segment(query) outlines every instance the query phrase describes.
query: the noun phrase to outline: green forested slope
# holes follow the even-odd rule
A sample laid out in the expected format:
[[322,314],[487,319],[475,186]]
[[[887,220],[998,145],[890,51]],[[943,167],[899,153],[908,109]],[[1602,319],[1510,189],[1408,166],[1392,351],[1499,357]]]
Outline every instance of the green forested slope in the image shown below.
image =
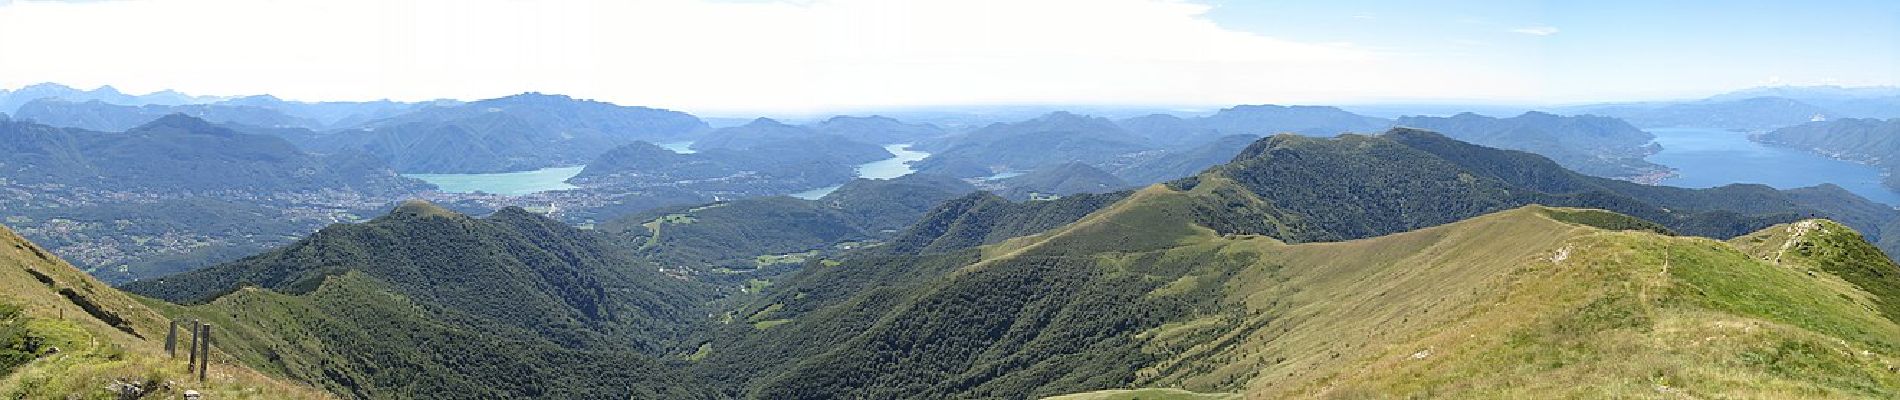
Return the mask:
[[227,327],[229,347],[251,364],[355,398],[625,397],[642,393],[675,396],[702,392],[661,360],[678,350],[676,341],[704,319],[701,309],[715,295],[708,286],[672,277],[595,233],[578,230],[544,217],[510,207],[484,219],[460,215],[426,203],[411,202],[369,223],[331,226],[294,245],[227,264],[126,286],[132,292],[193,305],[174,306],[153,302],[171,314],[207,318]]

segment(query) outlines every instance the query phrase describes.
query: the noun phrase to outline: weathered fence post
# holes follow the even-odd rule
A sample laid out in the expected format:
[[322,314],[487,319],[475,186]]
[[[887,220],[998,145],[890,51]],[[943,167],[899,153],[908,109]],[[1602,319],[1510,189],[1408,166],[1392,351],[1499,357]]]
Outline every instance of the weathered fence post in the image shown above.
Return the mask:
[[187,371],[189,374],[198,362],[198,348],[201,341],[201,325],[197,320],[193,320],[188,323],[188,328],[191,332],[192,338],[188,352],[190,356]]
[[174,359],[176,358],[177,333],[179,324],[177,320],[172,320],[165,340],[165,348],[168,353],[168,357]]
[[202,354],[199,358],[200,362],[198,366],[198,377],[201,382],[206,379],[206,374],[210,360],[211,336],[212,326],[209,324],[203,324],[202,329],[203,333],[201,350]]

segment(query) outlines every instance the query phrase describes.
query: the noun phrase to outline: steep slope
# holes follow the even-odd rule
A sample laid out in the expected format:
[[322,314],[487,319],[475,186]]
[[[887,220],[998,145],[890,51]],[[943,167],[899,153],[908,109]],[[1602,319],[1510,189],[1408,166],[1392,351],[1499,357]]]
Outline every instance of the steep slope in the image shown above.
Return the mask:
[[[184,372],[186,360],[168,357],[163,348],[169,320],[124,294],[92,278],[4,227],[0,227],[0,394],[10,398],[48,399],[107,398],[116,394],[106,389],[119,382],[138,383],[143,389],[142,398],[180,398],[185,390],[195,390],[217,398],[280,399],[322,399],[331,397],[316,390],[266,376],[234,363],[222,344],[215,346],[207,382],[200,383]],[[230,335],[214,330],[220,340]]]
[[1538,112],[1529,112],[1512,118],[1495,118],[1469,113],[1464,113],[1444,118],[1417,116],[1400,118],[1396,121],[1398,125],[1431,130],[1462,141],[1490,147],[1531,152],[1550,158],[1566,168],[1589,175],[1628,179],[1659,176],[1670,171],[1667,167],[1647,162],[1643,158],[1656,152],[1658,147],[1651,144],[1654,136],[1622,121],[1612,118],[1586,115],[1576,116],[1561,116]]
[[410,202],[375,220],[361,224],[332,226],[290,246],[234,262],[174,276],[125,285],[125,290],[194,306],[166,306],[167,312],[211,319],[243,334],[227,343],[244,362],[355,398],[481,398],[514,397],[621,398],[629,395],[692,398],[696,386],[665,366],[662,357],[676,350],[674,341],[704,317],[697,309],[714,295],[710,288],[672,277],[595,234],[511,207],[483,219],[460,215],[423,202]]

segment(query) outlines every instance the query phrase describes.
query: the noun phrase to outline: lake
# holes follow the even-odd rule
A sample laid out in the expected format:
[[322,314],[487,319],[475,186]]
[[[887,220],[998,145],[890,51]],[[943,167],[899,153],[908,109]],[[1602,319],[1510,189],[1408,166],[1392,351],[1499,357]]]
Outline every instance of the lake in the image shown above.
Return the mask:
[[[911,150],[909,144],[895,144],[883,146],[887,151],[895,155],[891,158],[862,164],[856,167],[856,174],[858,178],[877,179],[889,179],[904,176],[915,171],[908,163],[926,158],[931,154],[926,152]],[[794,197],[809,200],[816,200],[838,189],[841,185],[833,185],[796,193],[790,195]]]
[[679,154],[688,154],[695,153],[697,152],[690,147],[696,142],[692,141],[679,141],[675,142],[658,143],[657,145]]
[[556,167],[530,171],[478,174],[403,174],[403,176],[419,179],[438,186],[442,192],[457,193],[465,193],[480,192],[509,195],[521,195],[546,191],[572,189],[576,187],[564,181],[582,172],[583,166]]
[[[531,171],[476,174],[403,174],[403,176],[420,179],[438,186],[442,192],[453,193],[470,193],[479,192],[509,195],[522,195],[548,191],[572,189],[577,187],[564,182],[583,171],[584,166],[554,167]],[[696,153],[690,148],[694,141],[677,141],[657,144],[676,153],[685,154]]]
[[1678,175],[1659,182],[1664,185],[1699,188],[1713,187],[1733,183],[1758,183],[1784,189],[1832,183],[1871,200],[1891,205],[1900,204],[1900,196],[1881,185],[1881,170],[1872,166],[1833,159],[1797,149],[1764,145],[1747,139],[1747,134],[1719,129],[1691,128],[1655,128],[1647,130],[1656,136],[1656,142],[1663,146],[1661,151],[1647,158],[1648,161],[1675,168]]

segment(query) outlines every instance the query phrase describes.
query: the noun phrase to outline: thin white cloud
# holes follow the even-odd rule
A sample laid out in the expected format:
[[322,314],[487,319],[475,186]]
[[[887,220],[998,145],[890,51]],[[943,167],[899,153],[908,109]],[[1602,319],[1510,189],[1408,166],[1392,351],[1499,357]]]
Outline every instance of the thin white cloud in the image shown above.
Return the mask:
[[1527,27],[1512,29],[1509,32],[1537,36],[1550,36],[1559,33],[1559,29],[1551,26],[1535,26],[1533,27]]
[[1228,104],[1262,102],[1324,102],[1350,98],[1434,96],[1449,92],[1474,97],[1523,96],[1532,84],[1482,67],[1417,65],[1376,50],[1349,45],[1299,42],[1223,28],[1204,17],[1208,6],[1176,0],[827,0],[787,2],[740,2],[697,0],[426,0],[395,2],[380,0],[132,0],[78,3],[19,0],[0,8],[0,88],[49,81],[81,86],[110,84],[131,92],[170,89],[217,95],[270,93],[295,100],[481,98],[534,90],[616,102],[697,110],[807,111],[850,107],[998,103]]

